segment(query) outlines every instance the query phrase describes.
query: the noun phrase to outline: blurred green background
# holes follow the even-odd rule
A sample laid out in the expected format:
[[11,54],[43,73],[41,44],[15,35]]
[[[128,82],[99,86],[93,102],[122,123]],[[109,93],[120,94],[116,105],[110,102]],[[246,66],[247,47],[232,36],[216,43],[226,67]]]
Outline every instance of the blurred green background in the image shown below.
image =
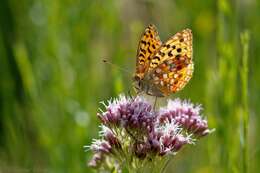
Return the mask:
[[61,173],[66,172],[95,172],[85,165],[91,156],[91,152],[84,152],[83,146],[91,144],[91,139],[98,137],[99,122],[96,114],[101,101],[114,97],[123,92],[127,93],[132,87],[131,75],[101,62],[104,58],[134,73],[136,50],[140,36],[146,26],[151,23],[156,25],[163,41],[184,28],[192,28],[194,39],[193,43],[195,68],[194,76],[185,89],[177,94],[171,95],[171,98],[179,97],[203,104],[205,116],[209,119],[210,128],[216,128],[215,132],[202,140],[195,146],[186,147],[176,157],[168,168],[168,172],[195,172],[202,173],[225,172],[257,172],[260,168],[260,140],[258,136],[260,131],[260,105],[260,21],[260,0],[167,0],[161,1],[151,0],[2,0],[0,7],[0,141],[0,172],[6,173],[49,172]]

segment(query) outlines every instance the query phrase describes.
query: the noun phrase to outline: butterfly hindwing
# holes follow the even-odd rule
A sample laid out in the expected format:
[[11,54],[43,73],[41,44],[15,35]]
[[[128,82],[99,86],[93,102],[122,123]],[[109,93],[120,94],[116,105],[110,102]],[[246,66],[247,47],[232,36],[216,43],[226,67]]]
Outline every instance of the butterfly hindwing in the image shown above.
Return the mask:
[[150,79],[153,81],[150,83],[154,83],[157,87],[162,93],[162,95],[168,96],[170,93],[174,93],[182,89],[192,77],[193,69],[193,64],[190,59],[189,60],[186,56],[182,56],[177,59],[171,58],[158,65],[153,71],[154,72],[150,73]]

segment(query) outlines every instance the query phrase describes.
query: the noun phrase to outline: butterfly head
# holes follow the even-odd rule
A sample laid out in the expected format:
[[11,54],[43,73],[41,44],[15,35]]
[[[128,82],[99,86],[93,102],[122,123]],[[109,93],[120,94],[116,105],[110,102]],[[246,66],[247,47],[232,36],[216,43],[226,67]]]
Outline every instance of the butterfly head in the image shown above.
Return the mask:
[[141,76],[136,74],[133,79],[134,81],[134,87],[136,91],[138,94],[142,92],[144,92],[149,95],[153,96],[162,97],[166,95],[157,87],[158,86],[152,84],[151,81],[148,76],[142,77]]
[[133,78],[134,83],[134,87],[135,89],[138,93],[142,91],[144,86],[142,81],[143,79],[142,75],[141,77],[140,74],[135,74],[135,76]]
[[143,74],[135,74],[134,78],[133,79],[134,83],[134,87],[137,93],[146,92],[146,93],[148,92],[150,87],[149,80],[147,80],[147,76],[143,76]]

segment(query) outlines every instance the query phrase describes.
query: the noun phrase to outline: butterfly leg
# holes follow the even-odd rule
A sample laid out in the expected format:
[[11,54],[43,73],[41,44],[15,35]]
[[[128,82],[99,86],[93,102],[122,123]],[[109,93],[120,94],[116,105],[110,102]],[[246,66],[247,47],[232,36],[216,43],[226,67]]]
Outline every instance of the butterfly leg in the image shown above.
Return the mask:
[[157,99],[159,97],[155,96],[155,101],[154,102],[153,109],[155,112],[156,107]]
[[127,94],[131,99],[132,101],[134,99],[132,95],[130,90],[128,90]]
[[136,93],[137,97],[138,96],[143,94],[143,91],[140,90],[139,89]]

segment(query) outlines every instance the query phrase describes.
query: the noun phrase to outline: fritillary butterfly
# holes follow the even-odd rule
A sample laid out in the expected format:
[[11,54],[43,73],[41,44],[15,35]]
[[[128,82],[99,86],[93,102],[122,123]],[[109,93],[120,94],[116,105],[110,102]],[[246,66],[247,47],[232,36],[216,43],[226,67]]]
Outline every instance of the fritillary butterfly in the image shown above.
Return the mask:
[[140,40],[137,52],[136,67],[136,71],[134,76],[135,86],[138,92],[144,92],[148,94],[153,96],[162,97],[167,96],[180,90],[186,85],[191,78],[193,73],[194,65],[192,59],[192,31],[189,29],[185,29],[177,33],[167,41],[164,43],[161,42],[156,28],[154,25],[149,25],[145,30]]

